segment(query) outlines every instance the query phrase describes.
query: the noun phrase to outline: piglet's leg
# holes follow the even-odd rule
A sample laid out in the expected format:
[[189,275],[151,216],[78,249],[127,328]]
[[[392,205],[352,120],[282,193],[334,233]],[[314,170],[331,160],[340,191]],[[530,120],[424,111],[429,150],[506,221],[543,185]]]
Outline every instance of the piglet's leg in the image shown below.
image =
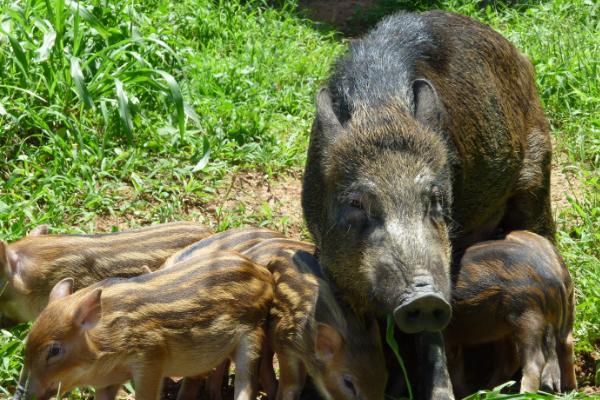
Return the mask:
[[114,400],[121,386],[120,384],[115,384],[117,385],[112,385],[105,387],[100,388],[96,388],[95,393],[95,400]]
[[259,381],[262,388],[266,393],[269,400],[274,400],[277,392],[277,381],[273,365],[274,352],[273,351],[267,340],[265,340],[262,347],[259,372]]
[[306,373],[303,363],[297,357],[279,351],[278,356],[280,371],[280,379],[277,393],[276,400],[295,400],[299,399],[305,383]]
[[544,328],[543,323],[540,316],[532,313],[526,313],[520,318],[519,325],[518,340],[521,356],[522,368],[521,393],[528,392],[536,392],[540,387],[542,371],[545,363],[545,358],[543,352]]
[[198,393],[204,382],[204,375],[193,377],[188,377],[183,380],[178,392],[177,400],[194,400]]
[[136,400],[159,400],[160,398],[163,381],[163,374],[160,366],[162,360],[158,359],[152,360],[145,360],[142,366],[133,371],[133,379],[135,383],[136,391],[135,396]]
[[490,389],[508,381],[519,369],[520,363],[518,349],[514,342],[511,338],[503,338],[493,344],[494,350],[494,358],[497,364],[491,377],[485,387]]
[[469,394],[465,374],[465,367],[464,352],[462,346],[447,346],[446,349],[447,360],[452,383],[455,393],[462,398]]
[[542,390],[548,392],[559,392],[561,387],[561,373],[556,348],[556,337],[551,327],[548,327],[546,333],[544,345],[544,352],[546,361],[542,371],[541,384]]
[[569,332],[565,340],[559,340],[557,346],[557,352],[561,373],[561,391],[566,392],[578,389],[574,367],[574,342],[572,332]]
[[228,376],[229,371],[231,363],[229,359],[219,365],[215,370],[211,372],[208,378],[208,398],[211,400],[222,400],[222,396],[223,384],[226,376]]
[[260,352],[260,348],[264,335],[262,327],[243,336],[240,341],[234,353],[235,371],[234,396],[234,400],[254,400],[256,397],[258,382],[258,371]]

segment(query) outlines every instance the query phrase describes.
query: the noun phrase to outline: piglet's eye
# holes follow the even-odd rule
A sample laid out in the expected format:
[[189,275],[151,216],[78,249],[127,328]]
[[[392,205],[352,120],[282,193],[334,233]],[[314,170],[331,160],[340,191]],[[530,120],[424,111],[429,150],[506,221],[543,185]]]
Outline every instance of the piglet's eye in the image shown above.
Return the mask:
[[54,357],[58,356],[61,352],[61,345],[58,343],[53,343],[48,347],[47,360],[49,360]]
[[357,391],[353,382],[351,378],[347,376],[344,376],[343,379],[343,383],[346,389],[350,392],[351,392],[354,397],[357,397]]

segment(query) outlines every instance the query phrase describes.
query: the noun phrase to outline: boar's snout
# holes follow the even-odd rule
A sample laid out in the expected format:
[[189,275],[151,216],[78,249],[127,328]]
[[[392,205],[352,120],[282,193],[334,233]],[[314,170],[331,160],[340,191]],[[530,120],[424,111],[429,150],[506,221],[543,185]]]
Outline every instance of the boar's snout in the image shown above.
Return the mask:
[[416,284],[398,307],[392,312],[397,325],[404,333],[433,332],[441,331],[447,326],[450,321],[452,313],[451,306],[437,290],[432,285],[422,282]]

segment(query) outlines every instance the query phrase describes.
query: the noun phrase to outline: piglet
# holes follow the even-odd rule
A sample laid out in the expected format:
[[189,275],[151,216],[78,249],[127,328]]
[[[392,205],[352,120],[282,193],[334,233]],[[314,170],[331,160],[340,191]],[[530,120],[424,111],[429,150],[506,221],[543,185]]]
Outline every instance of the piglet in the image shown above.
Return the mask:
[[48,307],[43,311],[33,325],[26,342],[25,364],[30,373],[30,392],[43,399],[82,385],[95,386],[98,399],[113,399],[121,384],[130,379],[134,379],[137,400],[159,400],[163,378],[171,376],[192,376],[206,374],[230,357],[236,365],[235,400],[254,400],[256,389],[256,373],[266,320],[273,300],[273,278],[268,270],[240,255],[224,252],[215,252],[200,257],[190,258],[167,269],[128,279],[108,279],[73,293],[73,280],[69,278],[60,281],[52,290]]

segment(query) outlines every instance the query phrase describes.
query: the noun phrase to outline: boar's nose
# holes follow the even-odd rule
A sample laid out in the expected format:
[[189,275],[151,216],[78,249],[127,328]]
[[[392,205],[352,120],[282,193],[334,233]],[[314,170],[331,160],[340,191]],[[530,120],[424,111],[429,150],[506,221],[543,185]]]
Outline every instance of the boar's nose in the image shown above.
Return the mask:
[[393,313],[396,323],[401,330],[406,333],[416,333],[425,331],[434,332],[443,330],[449,322],[451,317],[451,306],[439,295],[435,293],[421,293],[407,300],[395,309]]

